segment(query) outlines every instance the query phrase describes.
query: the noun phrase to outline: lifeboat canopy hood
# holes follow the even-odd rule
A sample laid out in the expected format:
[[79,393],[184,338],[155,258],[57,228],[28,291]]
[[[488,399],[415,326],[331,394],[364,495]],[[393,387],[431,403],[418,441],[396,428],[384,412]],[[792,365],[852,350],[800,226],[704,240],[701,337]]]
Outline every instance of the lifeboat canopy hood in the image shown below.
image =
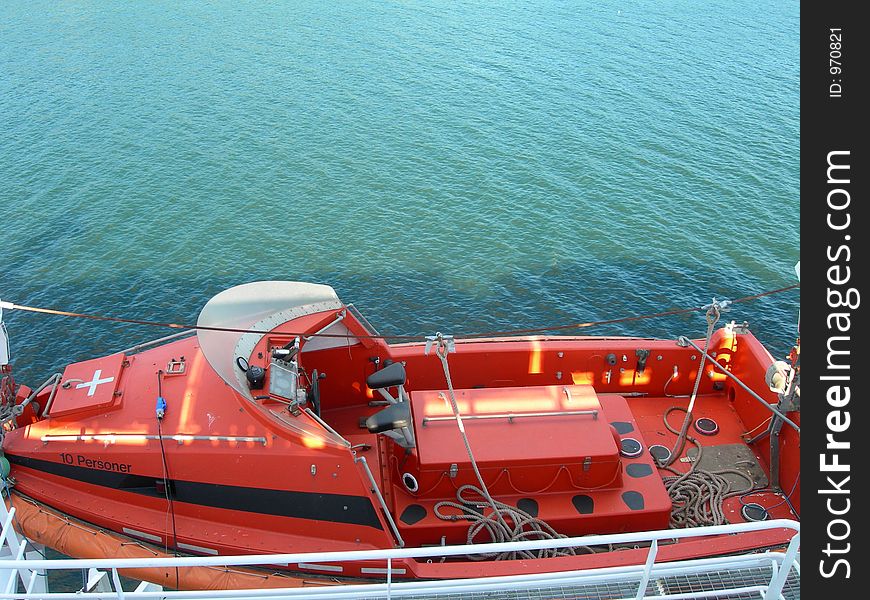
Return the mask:
[[238,358],[248,360],[255,347],[265,334],[287,322],[307,315],[334,309],[340,309],[343,305],[333,288],[327,285],[284,281],[259,281],[236,286],[219,293],[208,301],[198,316],[197,327],[252,331],[257,333],[208,329],[197,329],[197,336],[202,353],[210,365],[219,376],[242,396],[254,401],[243,371],[237,365]]

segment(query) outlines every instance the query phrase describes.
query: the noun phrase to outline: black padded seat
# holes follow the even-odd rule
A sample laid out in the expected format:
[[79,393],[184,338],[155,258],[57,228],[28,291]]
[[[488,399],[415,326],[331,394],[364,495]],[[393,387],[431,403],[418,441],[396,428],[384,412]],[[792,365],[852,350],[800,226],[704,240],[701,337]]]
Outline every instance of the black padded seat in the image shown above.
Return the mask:
[[406,382],[406,374],[404,366],[401,362],[395,362],[374,373],[367,378],[367,384],[370,389],[378,389],[402,385]]
[[401,403],[392,404],[367,418],[365,422],[367,430],[373,433],[380,433],[412,426],[412,421],[410,405],[406,402],[399,402]]

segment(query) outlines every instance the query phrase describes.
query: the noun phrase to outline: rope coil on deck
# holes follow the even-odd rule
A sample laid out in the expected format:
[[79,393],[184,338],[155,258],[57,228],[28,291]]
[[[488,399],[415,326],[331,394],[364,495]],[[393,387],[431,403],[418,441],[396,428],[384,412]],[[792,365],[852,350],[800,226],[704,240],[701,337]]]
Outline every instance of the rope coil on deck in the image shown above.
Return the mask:
[[[453,521],[465,520],[470,522],[466,540],[469,545],[475,543],[474,539],[480,532],[485,530],[491,538],[486,541],[495,543],[564,538],[568,537],[558,533],[547,523],[523,510],[492,499],[487,500],[482,489],[467,483],[457,490],[457,502],[449,501],[438,502],[434,508],[435,515],[442,520]],[[575,548],[556,548],[530,551],[512,551],[472,555],[467,556],[469,560],[510,560],[524,558],[548,558],[558,556],[576,555]],[[446,507],[455,508],[462,512],[459,514],[445,514],[441,509]],[[468,499],[465,495],[468,491],[478,496],[477,500]],[[493,511],[485,515],[485,506],[490,503]],[[509,521],[513,526],[504,525]],[[589,552],[593,552],[590,548],[584,547]]]
[[[659,468],[674,474],[661,478],[673,504],[670,520],[670,528],[680,528],[710,525],[721,525],[727,523],[723,510],[723,504],[726,498],[743,494],[752,489],[754,482],[743,472],[733,469],[710,471],[698,468],[703,450],[701,443],[688,433],[710,343],[714,329],[723,311],[731,302],[718,302],[714,299],[706,308],[707,328],[704,347],[687,409],[675,405],[666,411],[663,417],[665,427],[678,437],[668,459],[662,462],[655,459]],[[694,444],[698,451],[688,471],[682,473],[670,467],[682,455],[687,441]],[[731,482],[725,478],[725,474],[737,475],[750,481],[747,489],[733,490]],[[679,431],[668,422],[668,416],[675,411],[683,411],[685,415]]]
[[[746,473],[736,469],[726,469],[710,471],[698,468],[702,456],[703,448],[699,441],[686,433],[686,440],[694,444],[698,451],[688,471],[682,473],[668,466],[659,467],[674,475],[661,478],[673,504],[670,521],[670,528],[681,528],[711,525],[722,525],[727,523],[723,510],[723,503],[728,498],[745,494],[753,489],[754,483]],[[723,476],[727,474],[737,475],[749,481],[748,487],[741,489],[733,489],[731,482]],[[680,431],[671,426],[667,419],[672,412],[681,411],[689,414],[687,409],[674,406],[666,411],[663,418],[665,426],[670,432],[679,435]]]

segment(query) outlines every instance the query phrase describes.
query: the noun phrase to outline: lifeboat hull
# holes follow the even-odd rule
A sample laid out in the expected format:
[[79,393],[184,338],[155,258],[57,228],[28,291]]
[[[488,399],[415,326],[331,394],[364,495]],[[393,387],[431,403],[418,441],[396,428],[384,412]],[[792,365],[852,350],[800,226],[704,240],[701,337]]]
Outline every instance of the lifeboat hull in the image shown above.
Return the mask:
[[[708,363],[700,373],[697,352],[669,341],[634,338],[537,337],[458,341],[448,356],[449,386],[441,363],[422,343],[391,344],[372,334],[369,325],[321,287],[302,289],[297,303],[279,315],[260,315],[228,344],[199,335],[67,366],[57,386],[36,395],[5,433],[3,447],[15,489],[65,515],[170,552],[209,555],[270,554],[376,549],[491,541],[469,516],[490,511],[482,496],[468,501],[468,490],[483,483],[496,500],[569,536],[665,529],[671,521],[673,502],[648,447],[676,445],[676,437],[664,420],[672,406],[683,406],[698,377],[698,416],[717,421],[716,435],[701,442],[721,449],[741,446],[755,467],[753,486],[770,472],[771,451],[766,443],[748,445],[743,433],[762,426],[771,413]],[[575,556],[486,562],[455,560],[429,562],[403,561],[397,577],[447,578],[555,571],[632,563],[646,551],[627,548],[617,552],[581,551]],[[773,358],[751,334],[723,328],[709,340],[717,362],[756,389],[765,389],[764,375]],[[660,557],[674,560],[736,552],[783,543],[789,531],[663,545]],[[799,510],[799,440],[792,429],[781,430],[779,475],[783,488],[792,488],[791,504],[783,504],[781,493],[758,494],[753,500],[771,507],[771,517],[795,518],[789,507]],[[288,569],[340,577],[377,577],[384,564],[280,565]],[[729,522],[743,521],[737,497],[721,507]],[[687,454],[672,466],[681,473],[692,466]],[[225,364],[216,364],[215,351],[228,348]],[[21,404],[31,391],[21,386],[15,400]],[[322,337],[324,330],[340,333],[334,338]],[[772,405],[778,396],[764,391]]]

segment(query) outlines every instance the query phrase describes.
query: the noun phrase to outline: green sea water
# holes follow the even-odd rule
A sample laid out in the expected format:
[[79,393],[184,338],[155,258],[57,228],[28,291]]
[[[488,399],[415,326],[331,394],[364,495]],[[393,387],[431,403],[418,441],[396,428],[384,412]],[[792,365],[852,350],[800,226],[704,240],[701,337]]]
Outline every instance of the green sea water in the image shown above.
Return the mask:
[[[794,283],[793,265],[799,258],[799,5],[771,0],[539,2],[45,2],[0,2],[0,298],[18,303],[141,319],[193,322],[206,299],[231,285],[261,279],[306,280],[330,284],[384,332],[407,334],[455,333],[617,318],[743,296]],[[18,380],[35,384],[63,365],[167,334],[157,329],[6,312]],[[747,322],[775,353],[784,353],[796,333],[799,293],[791,292],[738,306],[725,317]],[[701,314],[583,330],[589,334],[704,335]]]

